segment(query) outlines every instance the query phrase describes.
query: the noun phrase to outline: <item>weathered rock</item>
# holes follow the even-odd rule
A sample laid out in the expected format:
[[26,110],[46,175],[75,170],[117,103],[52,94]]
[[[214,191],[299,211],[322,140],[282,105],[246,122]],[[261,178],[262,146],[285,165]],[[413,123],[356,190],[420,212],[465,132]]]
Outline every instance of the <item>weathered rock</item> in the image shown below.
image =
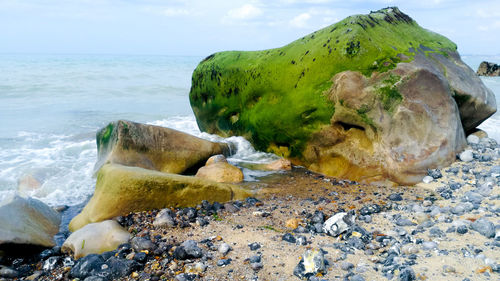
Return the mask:
[[106,163],[112,163],[178,174],[192,168],[201,167],[210,156],[230,152],[227,144],[210,142],[173,129],[121,120],[109,124],[98,132],[96,137],[98,150],[98,159],[94,169],[97,171]]
[[25,244],[48,247],[54,246],[55,244],[53,239],[54,235],[58,233],[61,220],[60,214],[55,211],[51,208],[40,201],[32,198],[23,198],[17,195],[12,195],[4,199],[0,204],[0,244]]
[[354,212],[350,212],[346,213],[342,212],[336,214],[324,222],[323,228],[324,232],[330,235],[335,237],[349,230],[355,223],[356,216]]
[[497,110],[493,94],[469,67],[462,62],[456,50],[456,45],[444,37],[419,27],[411,18],[395,8],[387,8],[370,14],[354,16],[306,36],[281,48],[256,52],[224,52],[211,55],[201,62],[193,74],[193,83],[190,94],[191,104],[201,130],[225,136],[242,135],[251,141],[257,149],[273,152],[309,169],[333,176],[345,177],[358,181],[375,181],[386,179],[405,184],[413,184],[422,180],[428,169],[448,166],[465,146],[465,131],[470,131]]
[[114,164],[107,164],[101,168],[97,176],[96,189],[92,197],[80,214],[75,217],[69,224],[69,230],[74,231],[89,223],[101,221],[132,212],[169,207],[178,207],[195,206],[203,200],[223,202],[243,198],[251,195],[249,191],[235,185],[219,183],[199,178],[166,173],[134,167],[130,167]]
[[241,169],[226,162],[216,162],[206,166],[202,167],[197,171],[196,176],[197,177],[223,183],[238,183],[243,181],[243,174]]
[[478,75],[481,76],[500,76],[500,65],[494,63],[483,61],[479,66],[477,72]]
[[62,246],[61,251],[68,253],[73,253],[74,258],[77,259],[92,254],[100,254],[104,252],[115,250],[120,244],[127,243],[130,238],[130,233],[123,229],[115,220],[108,220],[100,222],[88,224],[72,233],[66,240]]
[[466,150],[462,152],[459,155],[460,160],[464,162],[469,162],[473,160],[474,159],[473,155],[473,151],[471,150]]
[[294,275],[302,279],[304,278],[308,278],[315,275],[325,273],[326,268],[325,263],[325,258],[322,249],[308,249],[304,254],[298,265],[295,268],[293,272]]
[[206,161],[205,166],[208,166],[212,164],[221,162],[226,163],[227,163],[227,160],[225,156],[221,154],[216,155],[212,156]]

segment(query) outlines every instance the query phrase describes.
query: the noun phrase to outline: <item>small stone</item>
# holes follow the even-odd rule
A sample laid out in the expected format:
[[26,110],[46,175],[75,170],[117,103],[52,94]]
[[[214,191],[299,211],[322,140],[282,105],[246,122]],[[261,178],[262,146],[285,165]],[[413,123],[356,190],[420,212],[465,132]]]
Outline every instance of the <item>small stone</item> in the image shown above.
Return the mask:
[[203,227],[209,224],[208,220],[207,220],[203,217],[197,217],[196,220],[196,224],[201,227]]
[[456,271],[457,270],[453,267],[449,265],[443,265],[443,272],[448,273],[455,273]]
[[442,178],[442,174],[440,170],[438,169],[429,169],[428,171],[428,175],[432,177],[433,179],[437,179]]
[[302,235],[298,235],[296,238],[296,245],[307,245],[307,239],[306,237]]
[[473,152],[472,150],[466,150],[462,152],[459,155],[460,160],[464,162],[469,162],[473,160],[474,159]]
[[254,251],[262,247],[261,246],[259,243],[256,242],[252,242],[254,243],[251,243],[248,245],[251,251]]
[[179,273],[181,274],[176,275],[175,280],[178,281],[191,281],[195,280],[197,275],[195,274]]
[[427,184],[433,181],[434,179],[433,177],[429,176],[425,176],[422,180],[423,183]]
[[407,255],[415,254],[419,252],[419,249],[413,244],[409,243],[402,246],[401,249],[402,253],[406,254]]
[[432,250],[437,248],[438,246],[436,242],[431,241],[427,241],[422,243],[422,246],[424,250]]
[[203,256],[203,252],[202,251],[200,247],[199,249],[197,242],[193,240],[186,240],[186,241],[182,243],[180,247],[184,247],[183,248],[187,255],[187,258],[199,258]]
[[224,205],[224,209],[229,212],[231,213],[235,213],[239,211],[240,209],[233,204],[231,203],[225,203]]
[[147,258],[147,254],[144,252],[139,252],[134,255],[133,260],[134,260],[140,263],[144,263],[145,262]]
[[398,226],[412,226],[417,225],[408,219],[406,218],[400,218],[396,220],[395,224]]
[[222,266],[220,267],[228,265],[231,263],[231,259],[219,259],[216,264],[218,265],[216,266]]
[[345,232],[349,230],[355,223],[356,217],[354,211],[351,211],[347,213],[344,212],[338,213],[331,217],[324,223],[323,228],[324,232],[332,236],[336,237]]
[[254,215],[252,216],[259,217],[267,217],[271,215],[269,212],[261,211],[256,211],[252,213]]
[[353,269],[354,268],[354,264],[353,264],[349,262],[343,261],[345,262],[342,262],[340,266],[342,270],[349,271]]
[[263,264],[260,262],[254,262],[256,263],[252,263],[250,264],[252,269],[255,271],[258,271],[263,268]]
[[176,223],[171,214],[171,210],[167,209],[162,209],[155,218],[155,219],[153,222],[153,226],[158,227],[173,227],[177,224]]
[[286,233],[282,236],[282,240],[290,243],[296,243],[296,240],[294,236],[290,233]]
[[134,237],[130,242],[131,245],[133,249],[137,252],[139,252],[145,250],[151,251],[154,250],[155,246],[155,244],[150,240],[146,238],[142,237]]
[[456,228],[456,232],[460,234],[464,234],[468,232],[468,230],[467,226],[463,225],[461,225]]
[[410,267],[406,267],[402,269],[401,268],[398,278],[399,281],[409,281],[416,280],[416,277],[414,272],[412,268]]
[[308,249],[304,254],[298,265],[295,268],[293,272],[294,275],[300,278],[308,278],[316,275],[319,273],[324,273],[326,268],[325,267],[325,260],[323,252],[321,249]]
[[286,227],[291,229],[295,229],[299,226],[300,220],[296,218],[290,218],[292,219],[287,220],[285,224]]
[[362,275],[354,274],[356,275],[352,275],[349,279],[349,281],[365,281],[364,277],[360,276]]
[[398,193],[394,193],[390,195],[389,196],[389,200],[394,201],[401,201],[403,200],[402,196]]
[[467,136],[467,140],[468,144],[479,144],[480,140],[478,136],[474,135],[470,134],[472,135]]
[[472,223],[471,226],[472,229],[478,232],[482,235],[488,238],[492,238],[495,237],[495,227],[493,223],[484,218],[480,218]]
[[194,268],[197,273],[201,273],[205,271],[207,267],[208,266],[203,263],[199,262],[195,264]]
[[220,254],[221,253],[224,256],[228,255],[227,254],[231,249],[231,248],[228,243],[223,243],[219,246],[218,250]]
[[44,263],[42,269],[45,271],[52,271],[56,266],[61,259],[61,257],[57,256],[52,256],[54,257],[49,257]]

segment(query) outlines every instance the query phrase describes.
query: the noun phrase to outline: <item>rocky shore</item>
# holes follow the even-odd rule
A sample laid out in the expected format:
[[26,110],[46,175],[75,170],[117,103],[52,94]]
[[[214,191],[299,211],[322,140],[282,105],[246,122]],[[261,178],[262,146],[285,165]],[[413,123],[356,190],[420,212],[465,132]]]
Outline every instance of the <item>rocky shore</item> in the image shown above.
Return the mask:
[[500,146],[491,138],[468,137],[469,147],[449,168],[428,171],[429,176],[415,186],[379,186],[365,185],[315,174],[299,167],[263,178],[259,182],[251,184],[252,188],[261,190],[257,199],[252,197],[223,204],[205,202],[193,208],[155,210],[128,214],[114,219],[130,233],[131,240],[114,250],[74,260],[72,255],[62,254],[59,246],[36,254],[32,257],[2,257],[0,274],[2,280],[265,280],[498,280],[500,276],[500,189]]

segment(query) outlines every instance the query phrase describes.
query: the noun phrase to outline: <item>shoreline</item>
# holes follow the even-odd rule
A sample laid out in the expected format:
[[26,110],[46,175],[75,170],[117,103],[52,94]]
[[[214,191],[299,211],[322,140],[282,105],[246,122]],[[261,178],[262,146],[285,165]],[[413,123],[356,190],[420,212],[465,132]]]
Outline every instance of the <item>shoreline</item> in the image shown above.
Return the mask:
[[[116,219],[137,239],[151,241],[149,249],[135,248],[133,241],[127,248],[103,254],[134,262],[138,265],[125,275],[112,280],[300,280],[293,274],[307,249],[319,249],[324,252],[325,270],[311,275],[309,280],[468,280],[495,280],[499,278],[500,246],[500,198],[500,146],[489,144],[474,144],[468,148],[474,151],[475,159],[471,162],[456,161],[449,167],[429,173],[435,177],[430,183],[420,183],[414,186],[381,187],[350,182],[316,174],[300,168],[267,176],[255,185],[266,191],[256,198],[219,205],[226,207],[216,212],[201,205],[196,208],[175,209],[171,211],[176,227],[159,227],[152,225],[159,210],[135,213]],[[65,280],[76,265],[68,266],[72,260],[68,255],[58,253],[56,248],[51,255],[30,265],[33,269],[28,276],[39,275],[37,280]],[[318,225],[338,212],[356,211],[356,225],[361,228],[336,237],[323,233]],[[185,258],[175,253],[186,240],[194,240],[203,254],[196,258]],[[493,236],[480,233],[480,227],[493,228]],[[261,246],[252,251],[248,245],[256,242]],[[231,250],[222,254],[221,249],[228,246]],[[52,270],[48,262],[51,257],[54,262]]]

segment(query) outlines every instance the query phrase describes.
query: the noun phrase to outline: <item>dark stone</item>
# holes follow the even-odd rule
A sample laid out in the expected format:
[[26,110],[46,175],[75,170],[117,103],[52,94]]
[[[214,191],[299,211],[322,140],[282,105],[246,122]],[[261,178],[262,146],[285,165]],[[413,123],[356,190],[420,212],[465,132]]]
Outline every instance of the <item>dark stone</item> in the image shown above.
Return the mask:
[[411,281],[416,279],[415,273],[411,267],[406,267],[402,269],[401,269],[398,277],[399,281]]
[[249,261],[251,263],[257,263],[261,262],[261,256],[259,255],[255,255],[251,257],[250,256]]
[[428,175],[432,177],[434,179],[438,179],[442,177],[442,174],[440,170],[438,169],[428,169]]
[[251,243],[248,245],[251,251],[254,251],[262,247],[261,246],[259,243],[256,242],[252,242],[254,243]]
[[488,238],[492,238],[495,237],[495,228],[494,224],[484,218],[480,218],[472,223],[471,226],[472,229],[478,232],[482,235]]
[[135,254],[133,259],[136,261],[140,263],[144,263],[146,261],[147,257],[146,253],[142,252],[140,252]]
[[468,232],[468,229],[466,225],[461,225],[457,227],[456,232],[460,234],[464,234]]
[[132,248],[137,252],[143,251],[144,250],[153,251],[155,247],[155,244],[150,240],[146,238],[142,237],[134,237],[131,241]]
[[217,262],[217,266],[225,266],[230,264],[231,263],[231,259],[229,258],[225,258],[227,259],[219,259]]
[[389,196],[389,200],[394,201],[401,201],[403,200],[402,196],[398,193],[394,193],[390,195]]
[[106,265],[108,265],[111,276],[114,279],[127,276],[131,274],[134,271],[140,268],[140,264],[133,260],[120,259],[116,257],[112,257],[106,261]]
[[282,236],[282,240],[290,243],[296,243],[296,239],[295,238],[292,234],[288,233],[286,233]]
[[79,259],[73,267],[70,272],[70,276],[74,278],[84,279],[89,276],[94,275],[101,270],[101,268],[105,261],[103,259],[100,255],[95,254],[91,254]]

